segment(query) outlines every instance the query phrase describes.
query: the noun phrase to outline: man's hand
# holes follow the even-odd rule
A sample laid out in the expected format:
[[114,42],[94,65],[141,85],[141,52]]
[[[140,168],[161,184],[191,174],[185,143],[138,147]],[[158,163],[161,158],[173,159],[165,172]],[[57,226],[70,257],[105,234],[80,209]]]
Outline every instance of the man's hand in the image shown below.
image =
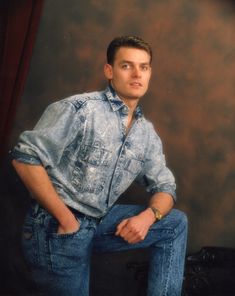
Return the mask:
[[57,234],[66,234],[73,233],[78,231],[80,227],[80,224],[78,220],[74,217],[70,222],[65,225],[61,225],[60,223],[57,231]]
[[155,220],[153,214],[147,210],[138,215],[127,219],[125,219],[117,226],[117,230],[115,234],[115,235],[120,236],[126,241],[131,244],[134,244],[139,242],[145,239],[146,236],[150,227],[154,222]]
[[58,234],[62,234],[71,233],[78,231],[80,226],[79,222],[70,210],[64,203],[56,191],[49,177],[45,168],[40,165],[32,165],[23,163],[13,160],[12,164],[21,178],[24,183],[33,196],[40,204],[43,207],[58,221],[59,225],[57,232]]

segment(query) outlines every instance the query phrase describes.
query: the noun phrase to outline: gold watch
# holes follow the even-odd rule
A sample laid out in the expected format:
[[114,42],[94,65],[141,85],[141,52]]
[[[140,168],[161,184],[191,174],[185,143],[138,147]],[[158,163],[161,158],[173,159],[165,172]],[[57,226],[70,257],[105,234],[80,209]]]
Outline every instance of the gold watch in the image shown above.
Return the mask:
[[162,219],[162,215],[160,211],[156,208],[152,206],[150,206],[150,208],[153,212],[156,219],[156,221],[158,221]]

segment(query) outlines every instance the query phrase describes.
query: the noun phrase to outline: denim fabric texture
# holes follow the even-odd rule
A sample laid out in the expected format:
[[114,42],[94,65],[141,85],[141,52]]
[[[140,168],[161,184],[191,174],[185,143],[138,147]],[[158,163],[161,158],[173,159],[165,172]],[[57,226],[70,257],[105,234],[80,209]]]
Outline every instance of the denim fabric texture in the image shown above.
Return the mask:
[[58,234],[58,221],[39,205],[36,201],[32,200],[32,205],[24,223],[22,239],[23,249],[33,279],[37,285],[40,295],[61,296],[89,296],[90,257],[92,252],[110,252],[142,248],[150,248],[150,265],[148,277],[148,296],[180,296],[183,276],[184,262],[187,234],[187,219],[181,211],[173,210],[160,221],[153,224],[144,240],[135,244],[130,244],[120,237],[115,235],[117,225],[124,219],[135,216],[147,207],[136,205],[120,205],[114,204],[122,193],[135,181],[145,186],[147,191],[153,194],[157,192],[167,192],[176,200],[175,191],[176,187],[174,177],[171,171],[167,168],[160,138],[155,131],[152,124],[144,118],[140,107],[136,108],[134,121],[129,131],[126,130],[128,112],[128,108],[110,86],[104,91],[76,95],[54,103],[48,107],[33,130],[22,133],[18,143],[13,151],[13,157],[19,161],[34,165],[41,165],[45,168],[54,187],[64,202],[71,210],[79,221],[80,227],[76,233]]
[[128,132],[126,131],[128,108],[110,86],[104,91],[76,95],[54,103],[48,107],[35,127],[32,131],[26,131],[21,134],[19,141],[13,151],[13,158],[25,163],[44,166],[56,190],[66,204],[82,213],[94,217],[100,217],[104,216],[124,191],[135,181],[145,186],[149,193],[166,192],[172,195],[176,199],[175,191],[176,187],[174,176],[167,167],[162,149],[162,143],[153,126],[143,115],[139,106],[136,110],[134,123]]
[[115,235],[116,227],[124,218],[132,217],[144,210],[144,206],[134,205],[115,205],[104,218],[98,219],[81,214],[75,210],[74,213],[80,223],[80,228],[77,232],[70,234],[57,234],[58,223],[48,212],[36,204],[33,204],[25,220],[22,239],[25,256],[30,264],[32,277],[37,284],[39,295],[48,296],[89,296],[89,274],[90,258],[91,252],[101,253],[144,248],[150,248],[150,256],[148,278],[148,289],[146,293],[147,296],[180,296],[184,269],[184,260],[187,236],[187,219],[184,213],[178,210],[173,210],[160,221],[152,225],[145,239],[137,244],[129,244],[120,237]]

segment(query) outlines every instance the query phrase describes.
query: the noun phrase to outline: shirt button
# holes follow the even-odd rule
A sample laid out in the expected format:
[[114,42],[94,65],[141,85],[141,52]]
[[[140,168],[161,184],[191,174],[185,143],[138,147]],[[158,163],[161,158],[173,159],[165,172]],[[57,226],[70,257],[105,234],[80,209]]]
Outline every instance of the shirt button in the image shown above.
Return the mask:
[[122,111],[123,111],[124,114],[128,114],[128,107],[124,106]]

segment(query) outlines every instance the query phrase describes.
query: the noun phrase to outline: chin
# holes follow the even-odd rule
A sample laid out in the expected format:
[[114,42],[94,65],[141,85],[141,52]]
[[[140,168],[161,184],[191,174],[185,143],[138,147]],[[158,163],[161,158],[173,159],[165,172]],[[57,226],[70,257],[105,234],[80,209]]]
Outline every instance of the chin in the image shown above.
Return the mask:
[[132,92],[134,93],[130,94],[130,98],[132,96],[134,98],[138,98],[138,99],[142,97],[143,95],[144,97],[145,92]]

